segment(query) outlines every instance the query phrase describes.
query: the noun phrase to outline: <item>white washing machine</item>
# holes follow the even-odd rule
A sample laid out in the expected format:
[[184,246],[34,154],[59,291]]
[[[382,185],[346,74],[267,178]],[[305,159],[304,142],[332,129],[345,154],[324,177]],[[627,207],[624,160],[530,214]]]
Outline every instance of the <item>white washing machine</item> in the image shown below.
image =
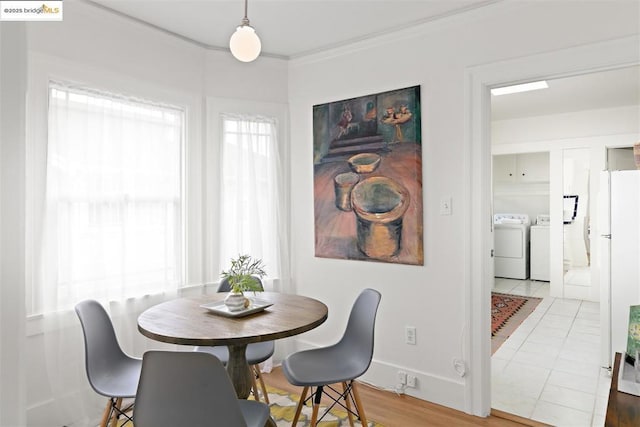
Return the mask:
[[529,278],[529,268],[530,220],[527,214],[494,214],[494,275],[498,277],[518,279],[524,280]]
[[530,235],[530,276],[531,280],[550,281],[550,219],[549,215],[538,215],[535,225],[531,226]]

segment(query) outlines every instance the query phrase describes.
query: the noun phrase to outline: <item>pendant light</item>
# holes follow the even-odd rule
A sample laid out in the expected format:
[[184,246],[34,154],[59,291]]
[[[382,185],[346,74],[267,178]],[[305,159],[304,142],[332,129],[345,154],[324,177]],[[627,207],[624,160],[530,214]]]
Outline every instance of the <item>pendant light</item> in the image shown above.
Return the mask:
[[261,49],[261,42],[253,27],[250,24],[247,14],[247,4],[248,0],[245,0],[245,13],[240,26],[237,27],[235,33],[231,36],[230,43],[230,49],[233,56],[240,61],[245,62],[250,62],[254,60],[259,56]]

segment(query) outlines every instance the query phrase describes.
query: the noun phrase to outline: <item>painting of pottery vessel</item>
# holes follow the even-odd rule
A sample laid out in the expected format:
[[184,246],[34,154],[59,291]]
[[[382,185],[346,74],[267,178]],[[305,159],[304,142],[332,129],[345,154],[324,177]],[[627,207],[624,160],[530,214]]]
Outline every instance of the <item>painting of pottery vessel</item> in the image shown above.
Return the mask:
[[313,154],[314,178],[315,253],[317,257],[420,265],[424,263],[423,242],[422,158],[420,86],[405,88],[317,105],[313,106]]

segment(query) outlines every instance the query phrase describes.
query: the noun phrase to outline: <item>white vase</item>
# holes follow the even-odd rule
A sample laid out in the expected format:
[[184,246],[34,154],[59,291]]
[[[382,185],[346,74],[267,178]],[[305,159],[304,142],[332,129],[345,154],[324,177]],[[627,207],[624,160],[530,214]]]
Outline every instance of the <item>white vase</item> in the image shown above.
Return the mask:
[[245,309],[245,303],[246,299],[243,293],[238,293],[230,292],[227,296],[224,301],[230,312],[235,312],[240,311]]

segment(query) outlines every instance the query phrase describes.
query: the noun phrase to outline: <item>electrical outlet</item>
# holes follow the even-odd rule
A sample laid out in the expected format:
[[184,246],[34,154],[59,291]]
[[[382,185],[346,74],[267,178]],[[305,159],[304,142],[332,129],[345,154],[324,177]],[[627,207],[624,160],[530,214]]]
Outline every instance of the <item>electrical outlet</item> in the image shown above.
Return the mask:
[[408,376],[407,374],[407,387],[410,387],[415,388],[417,383],[417,377],[414,375],[409,374]]
[[412,345],[416,345],[416,328],[412,326],[407,326],[405,329],[405,339],[406,343]]
[[398,379],[398,381],[401,385],[405,385],[407,382],[407,373],[403,371],[398,371],[397,375]]

